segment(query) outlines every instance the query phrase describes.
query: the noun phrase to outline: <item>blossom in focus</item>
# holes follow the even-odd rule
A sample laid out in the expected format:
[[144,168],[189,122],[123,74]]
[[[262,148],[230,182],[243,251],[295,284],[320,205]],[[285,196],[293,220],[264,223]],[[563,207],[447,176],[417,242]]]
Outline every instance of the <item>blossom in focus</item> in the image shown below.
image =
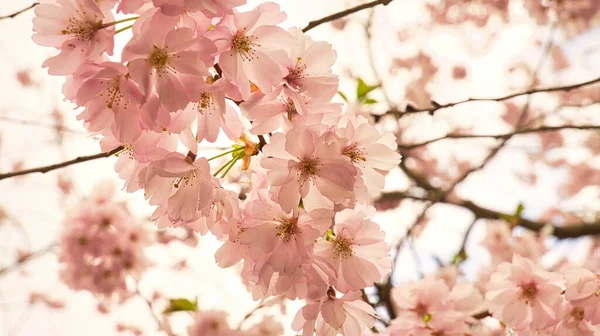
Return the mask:
[[146,25],[147,29],[143,29],[129,41],[123,50],[122,61],[129,62],[129,72],[131,76],[138,84],[147,98],[155,87],[161,103],[171,112],[184,108],[191,100],[187,87],[194,81],[204,81],[203,76],[209,76],[208,66],[212,66],[213,56],[216,50],[212,41],[202,37],[197,37],[192,29],[188,28],[171,29],[167,35],[153,33],[156,28]]
[[335,219],[336,224],[333,228],[334,237],[326,240],[320,240],[315,247],[315,255],[331,264],[337,275],[336,288],[343,292],[358,290],[372,285],[391,271],[391,260],[389,256],[390,247],[384,240],[385,234],[377,224],[365,218],[366,214],[350,209],[346,209],[336,214]]
[[33,29],[35,33],[32,37],[35,43],[44,46],[53,47],[60,50],[59,54],[46,60],[42,66],[47,69],[50,75],[69,75],[75,72],[80,65],[87,61],[96,61],[105,53],[112,55],[114,44],[114,37],[115,31],[114,26],[104,27],[103,21],[113,21],[112,13],[103,11],[94,1],[82,0],[58,0],[54,3],[42,3],[35,7],[35,16],[33,20]]
[[374,309],[368,304],[362,300],[360,291],[350,292],[337,299],[335,289],[331,288],[327,292],[328,295],[315,302],[308,302],[296,315],[292,324],[294,330],[302,330],[302,336],[309,336],[316,332],[316,335],[333,335],[340,334],[346,336],[361,336],[366,329],[372,327],[374,324],[376,313]]
[[532,329],[537,330],[543,329],[555,324],[558,318],[557,312],[562,300],[561,293],[564,280],[559,274],[547,272],[530,260],[515,254],[511,263],[506,262],[499,265],[496,272],[492,274],[485,293],[485,297],[488,302],[488,309],[493,316],[507,325],[518,330]]

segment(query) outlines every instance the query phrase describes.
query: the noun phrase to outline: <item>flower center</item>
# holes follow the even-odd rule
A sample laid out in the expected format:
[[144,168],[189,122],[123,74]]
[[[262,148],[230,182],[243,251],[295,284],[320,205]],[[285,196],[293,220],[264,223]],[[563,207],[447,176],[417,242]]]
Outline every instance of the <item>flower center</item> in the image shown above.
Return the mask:
[[213,103],[212,95],[208,92],[204,92],[200,95],[200,99],[198,101],[196,108],[199,113],[203,114],[206,109],[210,107]]
[[306,77],[305,71],[307,67],[306,64],[301,63],[301,57],[298,57],[296,64],[292,68],[288,68],[289,72],[285,78],[284,78],[291,87],[296,90],[301,90],[301,86],[299,80]]
[[574,319],[578,321],[582,321],[584,318],[584,309],[582,308],[576,307],[572,309],[570,314]]
[[151,66],[155,68],[157,72],[164,72],[167,70],[173,70],[169,63],[169,55],[165,49],[158,48],[157,46],[154,46],[153,51],[148,60]]
[[353,163],[358,163],[366,161],[366,156],[365,158],[366,151],[363,149],[358,147],[357,143],[353,143],[345,148],[343,152],[343,154],[351,159]]
[[[69,18],[67,26],[60,32],[64,35],[73,35],[81,39],[92,39],[94,33],[98,30],[102,28],[102,21],[97,21],[83,20],[78,18],[73,17]],[[99,17],[96,14],[94,17],[95,18]]]
[[528,284],[521,285],[521,296],[526,302],[528,304],[533,300],[535,299],[538,292],[538,291],[537,287],[535,283],[526,283]]
[[260,47],[260,44],[256,43],[257,38],[252,35],[246,35],[244,31],[239,31],[233,36],[232,43],[232,48],[236,49],[240,55],[242,59],[246,61],[251,60],[255,58],[255,51],[257,47]]
[[310,177],[316,175],[318,172],[318,167],[317,162],[313,159],[303,159],[300,163],[300,170],[302,175],[306,178],[306,177]]
[[188,174],[186,175],[175,179],[174,183],[174,187],[177,188],[181,187],[182,182],[184,187],[191,183],[193,186],[193,181],[195,177],[195,171],[193,170]]
[[342,238],[336,238],[334,242],[335,245],[334,250],[334,258],[340,257],[341,259],[345,259],[353,255],[352,245],[351,242],[346,239]]
[[286,242],[289,242],[292,236],[294,236],[299,230],[297,223],[298,219],[294,217],[290,219],[284,218],[278,222],[282,223],[276,227],[277,231],[277,236]]

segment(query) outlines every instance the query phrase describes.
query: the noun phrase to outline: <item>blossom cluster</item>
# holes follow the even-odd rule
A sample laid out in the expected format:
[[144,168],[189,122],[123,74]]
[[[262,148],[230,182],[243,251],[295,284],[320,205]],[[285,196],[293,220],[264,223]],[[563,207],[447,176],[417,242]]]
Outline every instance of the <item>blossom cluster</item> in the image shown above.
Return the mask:
[[[373,210],[366,204],[383,189],[386,172],[397,166],[400,160],[394,135],[379,131],[364,117],[342,112],[341,104],[331,102],[338,89],[338,78],[331,69],[338,56],[329,43],[313,40],[296,27],[285,30],[279,26],[287,17],[275,3],[267,2],[247,11],[239,8],[246,0],[120,0],[59,0],[42,2],[35,10],[33,41],[59,50],[43,64],[51,75],[67,76],[62,93],[81,110],[78,117],[89,132],[102,135],[102,150],[121,149],[115,168],[129,193],[142,189],[150,205],[157,207],[152,216],[159,228],[184,227],[205,235],[210,232],[224,243],[214,257],[222,268],[242,263],[242,278],[256,300],[276,295],[308,302],[296,316],[292,327],[305,335],[360,334],[373,325],[377,313],[361,297],[361,290],[382,279],[391,270],[390,249],[379,226],[371,220]],[[235,192],[225,188],[224,178],[236,164],[251,178],[251,189],[243,202]],[[216,142],[220,134],[235,142],[230,150],[214,157],[205,157],[199,150],[199,142]],[[131,28],[132,35],[118,57],[114,57],[115,35]],[[65,252],[72,258],[89,244],[76,244],[82,239],[71,229],[73,252]],[[127,226],[114,208],[108,219],[99,222]],[[107,248],[100,239],[89,243],[103,251]],[[85,221],[96,220],[102,215],[80,215]],[[116,21],[117,14],[134,15]],[[226,156],[231,158],[223,166],[218,164]],[[136,21],[128,27],[115,28]]]
[[137,293],[129,278],[138,279],[148,266],[149,262],[144,253],[144,248],[151,244],[151,236],[139,220],[129,212],[124,202],[114,200],[115,186],[109,183],[97,186],[90,195],[79,202],[68,211],[64,223],[64,232],[61,238],[59,260],[61,264],[61,278],[72,289],[89,291],[109,303],[114,300],[122,302]]

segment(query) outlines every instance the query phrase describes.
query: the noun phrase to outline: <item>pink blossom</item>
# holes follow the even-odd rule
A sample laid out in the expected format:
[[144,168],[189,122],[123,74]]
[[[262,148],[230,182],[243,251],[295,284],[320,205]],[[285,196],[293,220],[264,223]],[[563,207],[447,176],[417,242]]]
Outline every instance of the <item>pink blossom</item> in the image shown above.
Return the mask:
[[299,111],[305,111],[303,102],[300,98],[300,93],[304,93],[308,97],[329,100],[336,94],[338,87],[338,77],[332,73],[331,67],[336,61],[337,55],[329,43],[322,41],[315,42],[308,36],[303,33],[300,29],[293,27],[289,31],[292,36],[296,39],[297,44],[287,49],[288,57],[282,65],[287,69],[287,73],[283,79],[283,88],[284,92],[296,105]]
[[264,193],[259,193],[258,198],[249,202],[244,212],[244,231],[237,237],[242,244],[248,245],[250,258],[262,266],[269,265],[274,272],[293,274],[302,265],[311,262],[313,254],[313,246],[316,239],[324,234],[331,224],[333,216],[333,211],[326,209],[319,209],[308,212],[302,211],[284,212],[279,205],[270,199],[268,191],[263,189]]
[[207,35],[218,45],[220,54],[218,62],[226,78],[232,81],[239,87],[244,99],[248,97],[251,91],[249,81],[253,82],[262,92],[268,93],[283,80],[281,65],[277,61],[276,51],[287,45],[293,45],[295,42],[291,35],[279,27],[275,26],[284,20],[286,16],[275,3],[268,2],[260,5],[252,11],[239,13],[227,16],[211,31]]
[[336,297],[336,291],[331,287],[327,292],[327,296],[315,302],[308,302],[296,315],[292,324],[292,328],[297,331],[302,330],[302,336],[309,336],[316,332],[316,335],[333,335],[340,334],[346,336],[361,336],[366,329],[372,327],[374,324],[376,313],[372,307],[361,299],[361,291],[350,292],[339,298]]
[[276,199],[284,211],[288,212],[298,205],[300,199],[308,196],[310,191],[334,202],[342,202],[352,197],[352,191],[357,171],[349,158],[343,155],[339,144],[335,142],[326,142],[314,128],[307,129],[298,127],[291,130],[285,134],[277,133],[270,138],[271,142],[263,148],[263,154],[267,157],[262,159],[262,167],[268,169],[268,180],[273,187],[277,187]]
[[368,194],[372,197],[377,197],[385,185],[385,174],[390,170],[398,166],[401,158],[400,154],[396,152],[397,146],[395,136],[391,133],[382,134],[363,117],[353,115],[341,119],[335,131],[340,143],[342,144],[342,154],[348,157],[352,162],[361,172],[362,178],[356,180],[362,182]]
[[577,268],[569,270],[564,273],[566,281],[565,299],[571,303],[575,307],[580,307],[585,308],[585,318],[595,324],[600,324],[600,309],[599,305],[600,301],[600,275],[594,273],[584,268]]
[[[159,206],[153,214],[153,219],[158,219],[163,216],[167,217],[171,225],[177,226],[195,221],[203,215],[207,215],[214,197],[215,183],[210,172],[210,167],[206,158],[200,158],[194,161],[189,157],[179,153],[173,153],[163,159],[152,162],[140,171],[139,177],[145,190],[145,196],[150,200],[150,204]],[[164,221],[157,222],[164,225]]]
[[42,66],[47,67],[50,75],[68,75],[74,73],[80,65],[87,61],[96,61],[105,53],[112,55],[114,43],[113,37],[115,32],[114,26],[103,26],[103,20],[112,21],[114,17],[108,12],[103,12],[96,2],[88,0],[57,0],[57,4],[45,3],[39,4],[35,9],[36,16],[33,20],[35,34],[32,39],[39,45],[53,47],[60,50],[59,54],[46,60]]
[[192,102],[186,108],[186,112],[191,114],[197,117],[197,130],[196,137],[199,143],[205,139],[210,142],[215,142],[221,128],[229,139],[233,140],[240,137],[243,130],[241,122],[238,114],[226,100],[226,97],[239,97],[237,90],[231,83],[224,79],[220,79],[215,82],[213,77],[208,77],[205,85],[203,85],[192,94]]
[[281,323],[275,319],[272,315],[268,315],[263,317],[260,323],[254,325],[249,329],[245,332],[249,336],[277,336],[284,335],[285,331]]
[[365,214],[351,209],[346,209],[336,214],[335,220],[336,224],[333,228],[334,238],[319,241],[315,247],[315,254],[330,263],[337,274],[336,288],[343,292],[358,290],[371,285],[380,280],[391,271],[391,260],[389,256],[390,247],[384,241],[385,233],[381,231],[379,225],[365,218]]
[[341,111],[341,105],[324,99],[310,98],[302,93],[297,93],[296,101],[300,101],[303,111],[297,108],[297,103],[281,89],[277,89],[266,95],[261,92],[252,93],[240,106],[241,111],[252,123],[252,128],[249,133],[259,135],[268,133],[274,131],[283,126],[287,129],[292,128],[294,123],[310,126],[317,125],[321,123],[325,115],[338,115]]
[[182,14],[185,12],[193,12],[202,11],[202,13],[208,17],[221,17],[227,14],[233,14],[233,8],[246,4],[246,0],[200,0],[202,1],[194,0],[153,0],[153,6],[160,7],[165,14],[173,16]]
[[586,319],[587,317],[587,310],[589,309],[596,310],[595,306],[583,308],[574,306],[566,301],[561,307],[559,311],[559,321],[554,329],[554,335],[577,336],[593,336],[600,330],[597,326],[593,326],[594,323]]
[[194,322],[188,329],[189,336],[234,336],[238,333],[232,329],[227,322],[227,315],[224,311],[210,310],[200,311],[195,315]]
[[557,312],[562,300],[561,292],[564,281],[559,274],[548,272],[528,259],[515,255],[511,263],[506,262],[499,265],[496,273],[492,274],[491,278],[487,286],[486,298],[489,310],[493,316],[509,326],[519,330],[530,329],[537,330],[546,328],[555,324],[558,318]]
[[61,263],[61,277],[66,284],[77,290],[86,290],[107,299],[124,300],[133,294],[134,290],[126,280],[131,276],[138,276],[148,265],[142,249],[149,244],[149,238],[141,225],[128,211],[123,203],[117,202],[113,199],[114,187],[109,183],[105,183],[96,187],[88,199],[83,200],[69,212],[65,220],[65,231],[61,239],[59,259]]
[[118,141],[131,143],[140,136],[143,126],[140,115],[140,110],[143,96],[135,83],[128,78],[128,68],[119,63],[111,62],[105,62],[97,64],[87,64],[81,67],[79,71],[74,74],[73,81],[65,86],[65,90],[69,92],[73,91],[72,100],[86,109],[76,117],[80,120],[84,120],[86,128],[91,132],[99,132],[106,135],[113,134]]
[[129,62],[129,69],[131,77],[139,84],[142,91],[148,98],[155,86],[161,103],[170,111],[174,111],[184,108],[190,101],[187,85],[195,81],[203,81],[203,76],[210,75],[206,66],[212,66],[213,56],[216,50],[212,41],[202,37],[198,38],[192,29],[188,28],[171,29],[165,37],[160,34],[154,34],[154,29],[146,28],[136,34],[123,50],[122,61]]

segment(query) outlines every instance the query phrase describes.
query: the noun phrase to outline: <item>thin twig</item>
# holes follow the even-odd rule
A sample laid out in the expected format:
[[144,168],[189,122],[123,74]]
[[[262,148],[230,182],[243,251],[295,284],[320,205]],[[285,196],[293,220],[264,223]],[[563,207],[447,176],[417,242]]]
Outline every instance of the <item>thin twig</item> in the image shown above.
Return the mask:
[[444,105],[436,104],[430,108],[418,109],[411,108],[404,111],[392,110],[387,112],[386,114],[401,114],[399,115],[418,113],[428,112],[432,114],[439,110],[473,102],[481,102],[485,101],[496,102],[500,102],[521,96],[546,92],[547,93],[563,91],[570,91],[579,88],[595,84],[600,83],[600,77],[580,83],[564,86],[560,86],[544,88],[531,89],[499,97],[481,98],[471,98],[451,103],[443,104]]
[[17,261],[10,265],[0,269],[0,276],[2,276],[13,271],[17,269],[26,263],[30,261],[43,256],[52,251],[57,244],[58,243],[54,242],[43,248],[23,258],[18,259]]
[[532,133],[540,133],[571,129],[576,130],[600,130],[600,125],[563,125],[559,126],[543,126],[536,128],[531,128],[516,130],[513,132],[504,134],[486,135],[460,134],[450,134],[418,143],[404,145],[400,144],[398,148],[407,150],[416,148],[447,139],[479,139],[484,138],[503,139],[512,137],[516,135]]
[[339,19],[359,11],[380,5],[386,6],[394,0],[378,0],[359,5],[322,18],[318,20],[310,21],[308,25],[301,30],[304,32],[306,32],[322,24]]
[[110,151],[87,156],[81,156],[71,160],[47,166],[38,167],[24,170],[0,174],[0,180],[13,177],[18,176],[24,175],[32,173],[46,173],[50,171],[66,167],[70,165],[76,164],[97,159],[109,157],[123,150],[125,146],[120,146]]
[[40,3],[34,2],[28,7],[20,10],[9,15],[1,16],[0,15],[0,20],[6,19],[10,19],[14,18],[19,15],[31,9],[32,9]]
[[85,132],[81,130],[77,130],[65,127],[59,124],[52,124],[40,122],[39,121],[27,120],[4,116],[0,116],[0,121],[5,122],[18,124],[30,126],[46,128],[54,130],[58,132],[66,132],[75,134],[86,135],[90,135]]

